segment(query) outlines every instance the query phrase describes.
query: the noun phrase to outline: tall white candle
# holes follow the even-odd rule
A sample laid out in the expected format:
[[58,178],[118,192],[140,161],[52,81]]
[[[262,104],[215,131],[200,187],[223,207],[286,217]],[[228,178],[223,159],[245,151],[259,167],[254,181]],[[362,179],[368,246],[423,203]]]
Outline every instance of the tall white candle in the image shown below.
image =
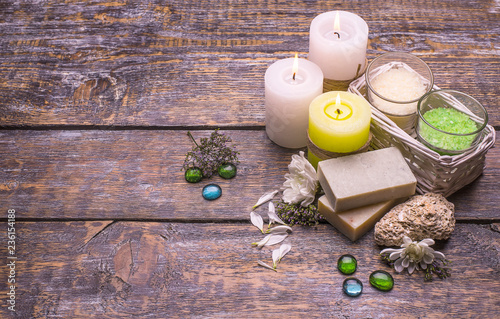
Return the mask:
[[344,11],[331,11],[320,14],[313,19],[310,26],[309,60],[317,64],[323,72],[325,78],[335,80],[341,81],[354,79],[359,71],[363,71],[366,60],[366,53],[368,38],[368,26],[362,18],[355,14]]
[[[268,68],[265,74],[265,85],[266,133],[271,140],[282,147],[293,148],[300,148],[306,146],[307,142],[307,134],[309,106],[312,100],[323,92],[323,74],[320,68],[316,64],[304,59],[298,59],[296,55],[296,58],[289,58],[277,61]],[[297,69],[294,70],[294,61],[296,61]]]

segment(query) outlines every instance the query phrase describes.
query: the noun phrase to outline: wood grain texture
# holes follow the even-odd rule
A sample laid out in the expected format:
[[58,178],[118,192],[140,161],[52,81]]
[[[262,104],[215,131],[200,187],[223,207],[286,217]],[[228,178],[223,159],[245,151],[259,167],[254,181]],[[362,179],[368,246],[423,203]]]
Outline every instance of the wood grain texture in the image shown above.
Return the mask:
[[[251,207],[263,193],[281,187],[292,155],[299,151],[281,148],[270,141],[264,131],[224,131],[232,138],[240,154],[241,163],[238,167],[238,174],[234,179],[226,180],[216,176],[196,184],[187,183],[181,170],[185,155],[193,146],[185,131],[2,131],[0,135],[0,168],[0,201],[5,209],[14,209],[19,212],[18,218],[39,218],[163,220],[246,220]],[[498,148],[493,148],[488,152],[485,173],[469,186],[450,198],[456,207],[456,219],[464,221],[499,221],[498,211],[500,182],[498,178],[500,171],[500,152]],[[202,187],[210,182],[221,184],[223,194],[221,198],[212,202],[204,200],[201,195]],[[195,131],[193,136],[197,139],[209,136],[211,131]]]
[[378,1],[270,1],[264,0],[244,1],[102,1],[84,2],[46,0],[29,2],[5,1],[0,4],[0,21],[2,25],[0,36],[0,126],[102,125],[107,126],[186,126],[195,125],[264,126],[263,78],[266,68],[278,59],[292,56],[295,51],[307,57],[309,24],[315,16],[328,10],[339,9],[355,12],[366,20],[370,28],[368,54],[371,59],[387,51],[409,51],[424,59],[434,72],[437,86],[461,90],[472,95],[482,102],[490,113],[490,123],[499,128],[500,114],[497,107],[500,61],[498,51],[500,10],[496,1],[389,1],[382,4]]
[[[271,263],[271,248],[256,249],[249,244],[263,236],[251,224],[192,224],[119,222],[101,221],[97,222],[56,222],[18,223],[17,274],[17,318],[119,318],[130,317],[153,318],[265,318],[286,316],[292,318],[314,317],[335,318],[385,318],[389,317],[422,318],[495,318],[500,312],[500,281],[500,235],[497,225],[458,225],[450,240],[435,245],[436,249],[443,252],[452,263],[452,276],[447,279],[424,283],[422,273],[408,274],[397,274],[381,262],[378,254],[381,248],[374,244],[372,231],[354,245],[329,225],[321,225],[315,228],[293,227],[294,231],[288,238],[293,248],[278,266],[276,273],[257,265],[257,259]],[[341,285],[346,276],[337,272],[336,263],[339,255],[351,252],[358,260],[358,269],[354,275],[364,283],[363,295],[352,299],[342,294]],[[388,270],[395,279],[395,288],[386,294],[369,286],[368,275],[376,269]],[[3,318],[8,316],[6,307],[0,307],[0,313]],[[0,292],[5,295],[5,284],[2,279]]]

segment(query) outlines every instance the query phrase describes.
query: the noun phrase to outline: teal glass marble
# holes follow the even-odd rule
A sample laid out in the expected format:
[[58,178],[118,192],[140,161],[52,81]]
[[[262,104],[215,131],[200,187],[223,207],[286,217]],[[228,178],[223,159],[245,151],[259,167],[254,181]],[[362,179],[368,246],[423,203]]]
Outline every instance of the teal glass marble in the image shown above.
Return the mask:
[[349,254],[345,254],[345,255],[340,256],[337,263],[338,270],[342,273],[346,275],[348,275],[352,274],[356,271],[357,267],[357,261],[355,257]]
[[394,280],[393,278],[388,272],[380,270],[378,270],[371,273],[369,279],[370,284],[377,289],[383,291],[390,291],[394,286]]
[[343,287],[342,287],[345,294],[351,297],[355,297],[359,296],[362,292],[363,288],[363,285],[361,281],[356,278],[352,277],[345,279],[343,283]]
[[230,179],[236,176],[237,170],[236,166],[235,165],[230,163],[227,163],[220,166],[219,165],[218,172],[219,176],[225,179]]
[[208,184],[203,188],[202,193],[203,198],[207,200],[213,200],[217,199],[222,195],[222,191],[220,186],[216,184]]
[[190,168],[186,170],[185,174],[185,178],[187,182],[194,183],[200,182],[202,178],[202,176],[203,178],[201,169],[197,168]]

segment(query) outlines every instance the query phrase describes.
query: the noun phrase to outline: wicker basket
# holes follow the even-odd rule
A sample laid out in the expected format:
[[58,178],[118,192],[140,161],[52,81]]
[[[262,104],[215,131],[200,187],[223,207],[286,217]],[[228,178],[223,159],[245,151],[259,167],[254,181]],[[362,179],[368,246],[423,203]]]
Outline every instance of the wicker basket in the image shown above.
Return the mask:
[[[446,197],[452,194],[473,181],[482,174],[485,164],[485,157],[488,150],[495,144],[495,129],[489,125],[484,128],[482,142],[475,147],[461,154],[452,156],[442,155],[428,148],[398,127],[395,123],[371,105],[372,114],[371,129],[373,136],[371,144],[371,149],[377,149],[394,146],[400,150],[407,161],[417,180],[417,192],[421,194],[429,192],[439,193]],[[362,76],[350,84],[349,91],[366,98],[366,78]],[[433,89],[440,89],[435,85]]]

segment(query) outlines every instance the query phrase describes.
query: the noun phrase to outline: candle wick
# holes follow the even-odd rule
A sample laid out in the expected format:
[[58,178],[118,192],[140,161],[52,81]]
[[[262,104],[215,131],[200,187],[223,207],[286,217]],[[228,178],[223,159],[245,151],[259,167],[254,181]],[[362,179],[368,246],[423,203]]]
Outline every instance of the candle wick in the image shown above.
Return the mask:
[[296,74],[294,71],[292,79],[295,81]]
[[333,33],[338,36],[338,39],[340,39],[340,33],[336,32]]
[[343,112],[339,109],[336,109],[335,113],[337,113],[337,115],[336,119],[340,118],[339,117],[342,113]]

